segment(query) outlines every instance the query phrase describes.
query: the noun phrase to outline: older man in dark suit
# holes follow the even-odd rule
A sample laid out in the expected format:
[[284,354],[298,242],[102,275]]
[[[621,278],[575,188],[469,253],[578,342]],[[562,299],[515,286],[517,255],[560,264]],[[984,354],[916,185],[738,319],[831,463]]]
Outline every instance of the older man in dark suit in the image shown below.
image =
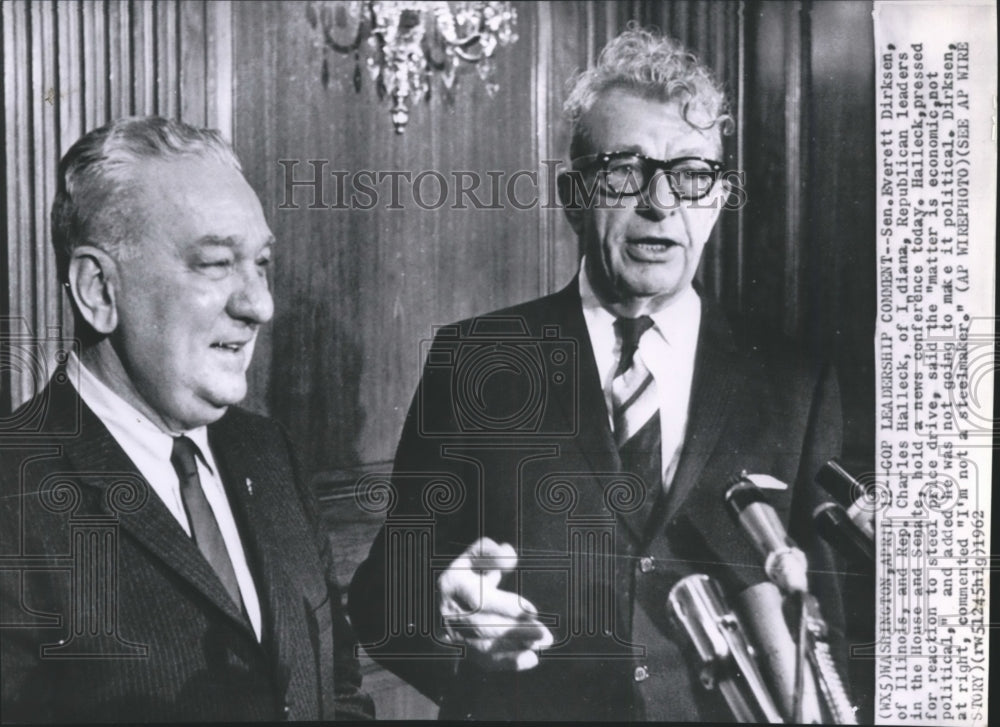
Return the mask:
[[730,122],[721,91],[707,70],[672,40],[634,29],[611,41],[594,68],[579,76],[566,105],[573,124],[573,173],[560,177],[560,197],[585,254],[578,277],[554,295],[438,330],[402,434],[390,483],[367,478],[359,492],[360,502],[388,510],[385,525],[351,584],[350,612],[364,646],[374,657],[440,702],[442,718],[602,720],[730,720],[722,698],[702,690],[682,640],[668,622],[666,597],[682,576],[701,572],[716,578],[730,597],[766,579],[758,555],[727,513],[723,493],[741,471],[769,476],[771,504],[810,556],[810,581],[836,634],[843,617],[831,556],[808,526],[818,497],[811,480],[826,460],[839,452],[841,425],[837,384],[826,368],[747,330],[734,334],[722,314],[691,285],[703,251],[729,191],[721,173],[722,131]]
[[239,409],[257,333],[274,313],[267,272],[275,241],[230,146],[215,132],[152,117],[120,120],[85,135],[63,157],[52,217],[58,271],[75,311],[79,351],[64,351],[49,385],[19,411],[0,440],[4,569],[0,583],[3,721],[173,721],[365,718],[373,715],[371,700],[361,691],[353,634],[343,614],[326,536],[283,429],[274,422]]

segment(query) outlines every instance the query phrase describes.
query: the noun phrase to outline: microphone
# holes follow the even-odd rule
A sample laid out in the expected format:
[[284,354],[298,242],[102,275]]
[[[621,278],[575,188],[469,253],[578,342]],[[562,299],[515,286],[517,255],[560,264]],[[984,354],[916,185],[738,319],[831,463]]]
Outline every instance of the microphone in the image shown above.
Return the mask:
[[836,459],[830,459],[818,472],[815,479],[821,486],[826,491],[846,508],[846,514],[861,533],[871,541],[875,540],[874,525],[874,511],[866,500],[864,486],[845,470]]
[[725,498],[732,514],[763,558],[765,571],[771,581],[788,593],[804,593],[808,592],[807,563],[806,556],[789,537],[777,514],[765,498],[761,490],[743,474],[737,482],[726,491]]
[[754,652],[737,617],[728,606],[717,583],[705,574],[693,574],[682,579],[671,589],[667,600],[668,612],[687,634],[701,662],[700,679],[706,689],[718,687],[738,722],[758,723],[762,722],[783,723],[782,716],[767,688],[756,661]]
[[807,724],[822,724],[823,718],[813,670],[808,662],[802,667],[808,670],[803,679],[801,716],[795,718],[797,657],[796,645],[789,630],[783,607],[783,597],[777,586],[769,581],[762,581],[738,593],[733,600],[734,608],[744,627],[750,641],[755,647],[758,663],[772,694],[786,719]]
[[743,472],[736,483],[726,492],[725,499],[731,511],[757,549],[765,559],[765,571],[773,583],[794,597],[800,608],[797,681],[794,697],[796,721],[802,721],[805,696],[806,663],[810,663],[815,671],[824,706],[828,709],[837,724],[856,724],[843,682],[832,659],[827,641],[827,627],[815,598],[808,593],[807,564],[805,555],[790,538],[772,506],[767,503],[762,492]]
[[831,501],[818,505],[813,512],[813,521],[818,532],[826,541],[848,559],[860,563],[874,563],[876,558],[874,543],[852,520],[842,506]]

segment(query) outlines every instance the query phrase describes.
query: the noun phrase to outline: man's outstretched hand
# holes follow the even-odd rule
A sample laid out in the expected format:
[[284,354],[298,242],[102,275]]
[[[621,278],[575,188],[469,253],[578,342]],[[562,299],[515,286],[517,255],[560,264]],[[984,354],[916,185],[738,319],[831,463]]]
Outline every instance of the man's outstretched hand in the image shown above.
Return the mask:
[[517,554],[511,545],[497,543],[489,538],[481,538],[468,547],[438,579],[438,594],[439,610],[443,618],[446,640],[467,647],[469,656],[483,668],[493,670],[527,670],[538,665],[538,651],[553,644],[552,632],[537,619],[537,611],[531,603],[515,593],[497,588],[503,573],[513,570],[517,562]]

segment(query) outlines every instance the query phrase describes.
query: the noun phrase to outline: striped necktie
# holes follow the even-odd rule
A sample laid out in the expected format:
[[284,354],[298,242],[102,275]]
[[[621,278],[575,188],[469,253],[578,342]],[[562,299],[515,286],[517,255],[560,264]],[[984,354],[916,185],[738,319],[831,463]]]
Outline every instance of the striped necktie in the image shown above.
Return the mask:
[[616,445],[619,451],[623,469],[639,476],[645,483],[648,495],[655,500],[661,488],[662,479],[661,434],[657,388],[653,376],[636,353],[641,336],[654,325],[649,315],[638,318],[620,318],[615,321],[615,330],[621,341],[621,355],[612,385],[613,424]]

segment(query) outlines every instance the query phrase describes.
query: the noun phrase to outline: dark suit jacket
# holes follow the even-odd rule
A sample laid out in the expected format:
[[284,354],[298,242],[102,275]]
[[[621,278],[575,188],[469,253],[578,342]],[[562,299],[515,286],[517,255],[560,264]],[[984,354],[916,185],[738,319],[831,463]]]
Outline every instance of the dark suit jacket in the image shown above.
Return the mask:
[[153,721],[314,719],[373,715],[371,700],[360,690],[360,674],[353,653],[354,637],[343,615],[329,551],[311,496],[294,464],[287,436],[273,421],[234,408],[209,428],[209,440],[228,494],[260,600],[263,625],[262,644],[257,641],[249,621],[231,601],[208,563],[96,416],[81,401],[61,368],[46,389],[13,417],[19,425],[0,434],[2,498],[0,502],[0,572],[2,712],[3,721]]
[[[668,622],[665,604],[670,588],[684,575],[700,572],[716,577],[730,596],[765,578],[759,559],[724,507],[723,492],[740,471],[774,476],[792,487],[768,497],[793,535],[810,555],[812,585],[834,630],[843,625],[839,589],[829,551],[814,536],[809,525],[816,495],[812,476],[840,447],[841,424],[836,380],[825,369],[808,364],[790,350],[772,350],[759,340],[742,347],[716,309],[704,302],[684,452],[667,499],[657,501],[657,490],[622,473],[575,282],[554,295],[440,330],[428,354],[426,369],[403,428],[390,493],[373,481],[360,500],[384,503],[388,519],[351,584],[349,607],[352,620],[368,653],[441,703],[441,718],[607,720],[729,720],[720,697],[704,694],[690,668],[693,662]],[[535,669],[515,674],[482,672],[435,636],[433,581],[455,556],[481,534],[512,545],[519,554],[518,572],[501,583],[534,603],[556,640]]]

